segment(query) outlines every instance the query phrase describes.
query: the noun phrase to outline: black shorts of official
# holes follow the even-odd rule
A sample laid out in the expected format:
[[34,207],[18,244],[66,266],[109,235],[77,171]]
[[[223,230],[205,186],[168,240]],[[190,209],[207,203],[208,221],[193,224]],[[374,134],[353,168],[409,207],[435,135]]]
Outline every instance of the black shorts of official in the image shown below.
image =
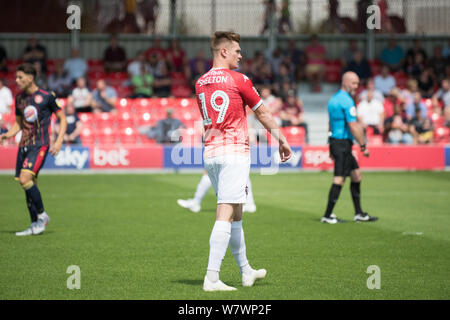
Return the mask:
[[351,171],[359,168],[358,164],[352,153],[352,141],[345,139],[340,139],[330,138],[329,146],[331,155],[334,159],[334,176],[341,176],[345,177],[350,175]]
[[40,170],[44,164],[49,150],[49,144],[44,146],[33,146],[19,147],[17,157],[15,178],[18,179],[22,170],[29,172],[34,176],[37,177]]

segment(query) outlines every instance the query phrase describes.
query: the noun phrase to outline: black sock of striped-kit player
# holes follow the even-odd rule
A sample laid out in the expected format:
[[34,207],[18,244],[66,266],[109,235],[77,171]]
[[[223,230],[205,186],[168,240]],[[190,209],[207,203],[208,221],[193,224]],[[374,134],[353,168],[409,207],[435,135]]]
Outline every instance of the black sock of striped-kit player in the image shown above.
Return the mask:
[[30,196],[28,192],[25,191],[26,197],[26,201],[28,209],[30,216],[31,222],[36,222],[38,218],[38,216],[37,218],[38,213],[35,206],[34,205]]
[[32,187],[25,191],[27,195],[27,199],[30,198],[37,212],[37,214],[43,213],[44,212],[44,208],[42,200],[41,194],[36,184],[35,183]]

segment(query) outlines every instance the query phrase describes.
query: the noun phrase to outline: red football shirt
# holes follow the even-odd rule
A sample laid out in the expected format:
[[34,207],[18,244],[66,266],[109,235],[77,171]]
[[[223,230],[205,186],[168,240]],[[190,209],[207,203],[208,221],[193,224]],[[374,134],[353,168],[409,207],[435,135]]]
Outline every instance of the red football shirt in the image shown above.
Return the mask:
[[246,113],[245,105],[247,105],[254,111],[263,103],[251,81],[248,77],[238,72],[223,68],[213,68],[197,80],[195,89],[198,106],[203,119],[203,123],[205,130],[205,157],[210,157],[219,156],[227,154],[238,154],[249,155],[249,146]]

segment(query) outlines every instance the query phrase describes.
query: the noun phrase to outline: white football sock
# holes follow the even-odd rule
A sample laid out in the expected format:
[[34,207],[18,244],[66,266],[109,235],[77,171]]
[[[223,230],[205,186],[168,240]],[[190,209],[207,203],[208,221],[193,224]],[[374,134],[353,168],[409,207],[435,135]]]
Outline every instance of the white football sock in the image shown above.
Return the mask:
[[199,204],[201,203],[204,196],[211,186],[212,185],[210,179],[208,175],[203,175],[201,180],[197,186],[197,188],[194,197],[194,201]]
[[[210,250],[207,271],[207,275],[209,280],[213,282],[218,281],[218,273],[220,271],[221,264],[224,258],[230,240],[231,232],[231,223],[227,221],[216,221],[212,230],[210,238]],[[217,276],[216,278],[214,272],[217,272]]]
[[231,234],[229,244],[230,248],[237,263],[240,269],[241,274],[244,273],[249,273],[253,270],[250,266],[246,256],[246,249],[243,229],[242,226],[242,220],[240,221],[234,221],[231,225]]
[[253,205],[255,204],[253,196],[252,187],[252,185],[250,179],[248,181],[247,188],[248,186],[248,191],[247,200],[246,204]]

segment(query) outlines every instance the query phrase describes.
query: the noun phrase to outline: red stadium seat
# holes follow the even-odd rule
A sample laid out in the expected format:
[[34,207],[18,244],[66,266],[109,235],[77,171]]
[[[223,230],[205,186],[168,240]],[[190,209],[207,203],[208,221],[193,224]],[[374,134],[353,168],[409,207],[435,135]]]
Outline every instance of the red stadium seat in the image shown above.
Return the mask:
[[83,127],[80,134],[80,138],[82,142],[82,144],[86,145],[90,145],[95,144],[96,141],[93,129],[88,127],[84,127],[83,125]]
[[132,107],[133,100],[125,98],[121,98],[116,100],[115,108],[120,112],[121,111],[130,111],[131,113]]
[[78,113],[78,116],[80,120],[83,124],[84,125],[89,126],[93,126],[94,122],[94,115],[91,113]]
[[305,136],[305,131],[303,127],[291,126],[289,127],[285,127],[281,128],[282,133],[284,134],[289,144],[295,146],[304,144]]
[[135,117],[135,122],[137,125],[138,126],[152,126],[156,123],[157,119],[150,111],[142,111],[144,112],[137,113]]
[[117,121],[117,114],[109,112],[104,112],[100,113],[94,114],[94,119],[98,128],[113,127],[114,127]]
[[149,110],[154,104],[153,99],[145,98],[137,98],[139,99],[134,99],[133,104],[133,109],[136,111],[134,112],[138,112],[141,110]]
[[450,128],[446,127],[437,127],[434,131],[434,142],[437,143],[449,143],[450,141]]
[[113,145],[117,143],[117,135],[118,137],[116,130],[112,127],[104,127],[98,130],[97,131],[97,135],[98,141],[100,144],[109,145]]
[[133,127],[125,127],[120,130],[119,139],[121,144],[136,144],[138,139],[138,134],[135,128]]
[[132,126],[134,126],[134,116],[131,112],[127,111],[120,111],[117,118],[118,122],[117,123],[119,127]]

